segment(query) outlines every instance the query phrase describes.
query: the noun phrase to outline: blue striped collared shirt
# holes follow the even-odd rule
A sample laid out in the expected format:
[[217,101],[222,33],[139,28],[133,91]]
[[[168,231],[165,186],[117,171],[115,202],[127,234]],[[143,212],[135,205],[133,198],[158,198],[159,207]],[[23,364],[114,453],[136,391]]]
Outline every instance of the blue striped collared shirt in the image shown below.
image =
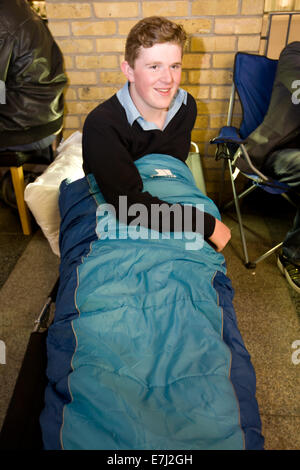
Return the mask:
[[[154,123],[146,121],[141,115],[134,104],[130,95],[129,90],[129,81],[117,92],[117,97],[119,101],[124,108],[126,113],[129,124],[132,125],[135,120],[139,123],[143,130],[148,130],[159,129]],[[184,89],[179,88],[176,95],[173,100],[169,108],[166,119],[163,129],[167,126],[182,105],[187,103],[187,93]]]

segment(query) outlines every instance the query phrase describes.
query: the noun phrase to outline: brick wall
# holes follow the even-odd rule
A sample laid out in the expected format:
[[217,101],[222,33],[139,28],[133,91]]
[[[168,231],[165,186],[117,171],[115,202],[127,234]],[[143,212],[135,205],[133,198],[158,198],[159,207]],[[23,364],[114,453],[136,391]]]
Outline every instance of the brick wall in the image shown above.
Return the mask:
[[[183,66],[182,86],[195,97],[198,105],[198,115],[192,137],[198,144],[203,158],[203,163],[208,193],[214,199],[218,193],[220,164],[214,160],[214,147],[207,143],[217,132],[220,126],[226,123],[226,116],[230,91],[232,65],[235,52],[241,50],[257,53],[259,49],[264,0],[144,0],[106,1],[46,0],[46,7],[50,30],[56,39],[64,55],[69,84],[66,94],[66,114],[64,126],[64,137],[67,137],[76,130],[81,130],[87,113],[118,90],[126,80],[120,71],[127,32],[142,17],[153,15],[161,15],[183,24],[190,37],[184,57]],[[240,120],[238,108],[235,120]]]

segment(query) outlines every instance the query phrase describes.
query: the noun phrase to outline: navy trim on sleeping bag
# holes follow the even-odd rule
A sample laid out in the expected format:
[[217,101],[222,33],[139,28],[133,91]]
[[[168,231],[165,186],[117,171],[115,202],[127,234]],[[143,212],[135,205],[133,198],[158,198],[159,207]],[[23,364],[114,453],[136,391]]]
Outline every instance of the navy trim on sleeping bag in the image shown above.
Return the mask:
[[240,413],[240,422],[244,433],[246,450],[262,450],[264,446],[264,439],[261,433],[261,423],[258,406],[255,395],[256,385],[256,378],[255,373],[250,356],[246,348],[237,325],[237,320],[233,304],[234,291],[230,279],[221,272],[217,272],[213,282],[214,287],[218,293],[219,297],[219,304],[223,309],[223,339],[230,349],[232,358],[230,376],[239,403]]
[[49,383],[45,393],[45,407],[40,419],[45,448],[55,450],[61,450],[60,434],[62,423],[64,406],[71,401],[68,382],[68,377],[72,370],[71,363],[76,346],[76,341],[71,322],[79,315],[75,302],[75,293],[77,286],[77,268],[83,258],[89,252],[91,243],[97,239],[96,230],[96,215],[97,203],[91,193],[86,178],[69,183],[67,179],[62,182],[60,189],[59,205],[61,216],[60,239],[60,253],[61,257],[60,270],[60,281],[56,301],[55,322],[49,327],[47,340],[48,358],[47,375],[49,379]]
[[[103,199],[94,180],[91,176],[70,184],[66,181],[62,183],[60,193],[60,208],[62,217],[60,243],[61,254],[60,279],[60,286],[57,298],[55,320],[48,333],[48,372],[49,382],[45,397],[46,405],[41,417],[41,423],[45,449],[78,448],[89,448],[90,442],[93,447],[98,444],[93,442],[93,416],[91,416],[91,436],[82,436],[72,444],[74,424],[81,427],[81,422],[78,418],[78,397],[76,387],[81,387],[80,380],[93,386],[89,379],[89,373],[81,379],[77,372],[79,364],[85,365],[81,358],[84,351],[85,334],[83,329],[86,315],[91,307],[87,304],[88,311],[83,314],[86,295],[79,278],[87,280],[87,286],[93,271],[93,256],[109,256],[106,247],[111,251],[111,241],[101,239],[101,232],[96,214],[98,205]],[[233,396],[229,400],[230,407],[236,407],[237,416],[236,429],[240,428],[240,438],[231,439],[228,435],[219,448],[230,448],[263,449],[263,443],[259,413],[255,396],[255,375],[249,356],[238,330],[234,309],[232,304],[233,290],[230,281],[227,277],[223,256],[215,252],[209,245],[205,244],[202,254],[204,265],[211,265],[209,279],[215,293],[215,301],[217,317],[204,322],[210,331],[210,335],[215,336],[214,329],[218,332],[216,338],[219,345],[218,334],[226,347],[222,353],[228,362],[228,378],[231,382]],[[189,188],[182,203],[204,203],[206,211],[219,218],[218,212],[214,204],[195,187],[192,176],[187,166],[172,157],[151,155],[139,160],[139,168],[146,190],[152,189],[157,196],[170,202],[178,202],[178,195],[174,189],[168,200],[168,179],[150,178],[154,169],[165,168],[171,169],[177,178],[176,184],[172,183],[172,188],[182,191],[182,184]],[[161,444],[165,448],[177,442],[180,448],[205,448],[206,444],[214,448],[214,442],[196,444],[196,427],[191,424],[190,433],[190,441],[181,438],[179,432],[174,423],[181,423],[171,403],[180,397],[177,392],[164,403],[170,403],[170,409],[165,411],[174,427],[172,432],[177,432],[175,440],[165,437]],[[125,435],[131,429],[132,440],[127,445],[147,446],[159,448],[154,432],[148,430],[148,438],[143,440],[142,429],[137,422],[135,431],[130,419],[127,424]],[[117,436],[108,439],[109,432],[102,430],[103,440],[99,448],[126,448],[126,442],[119,442]],[[198,263],[196,253],[186,253],[185,257],[188,263]],[[112,407],[113,389],[110,385],[107,404]],[[163,241],[163,252],[167,257],[168,241]],[[150,417],[144,416],[146,426],[153,426]],[[176,251],[182,241],[171,240]],[[102,388],[109,376],[104,374],[100,383]],[[122,414],[122,424],[126,420],[126,414]],[[122,246],[115,243],[115,248],[122,250]],[[205,302],[214,297],[213,291]],[[123,383],[131,386],[126,377]],[[189,290],[197,287],[190,283]],[[234,419],[235,412],[228,419]],[[87,412],[83,403],[82,411]],[[212,393],[209,387],[206,393]],[[167,377],[172,377],[170,370]],[[136,412],[131,407],[131,413]],[[174,305],[181,305],[177,301]],[[120,427],[120,421],[116,428]],[[134,438],[134,432],[138,432]]]

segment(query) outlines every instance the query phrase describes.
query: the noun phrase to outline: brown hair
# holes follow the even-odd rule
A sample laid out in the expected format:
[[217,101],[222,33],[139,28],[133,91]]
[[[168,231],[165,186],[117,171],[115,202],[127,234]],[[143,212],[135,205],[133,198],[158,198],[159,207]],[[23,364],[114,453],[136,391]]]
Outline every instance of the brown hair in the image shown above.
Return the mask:
[[141,20],[131,29],[128,35],[125,48],[125,59],[133,69],[134,63],[139,54],[140,47],[149,48],[156,44],[168,42],[180,45],[183,50],[187,36],[182,26],[171,21],[163,17],[155,16],[148,17]]

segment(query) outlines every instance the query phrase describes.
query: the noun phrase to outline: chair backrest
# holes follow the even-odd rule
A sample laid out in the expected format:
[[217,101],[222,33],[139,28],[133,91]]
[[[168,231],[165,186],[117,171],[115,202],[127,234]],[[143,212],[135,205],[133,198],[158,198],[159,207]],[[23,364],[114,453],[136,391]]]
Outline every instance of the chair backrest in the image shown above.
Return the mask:
[[278,62],[277,60],[270,59],[265,56],[253,54],[238,52],[235,57],[233,79],[241,104],[243,112],[242,122],[240,128],[240,136],[244,139],[261,124],[268,109]]

